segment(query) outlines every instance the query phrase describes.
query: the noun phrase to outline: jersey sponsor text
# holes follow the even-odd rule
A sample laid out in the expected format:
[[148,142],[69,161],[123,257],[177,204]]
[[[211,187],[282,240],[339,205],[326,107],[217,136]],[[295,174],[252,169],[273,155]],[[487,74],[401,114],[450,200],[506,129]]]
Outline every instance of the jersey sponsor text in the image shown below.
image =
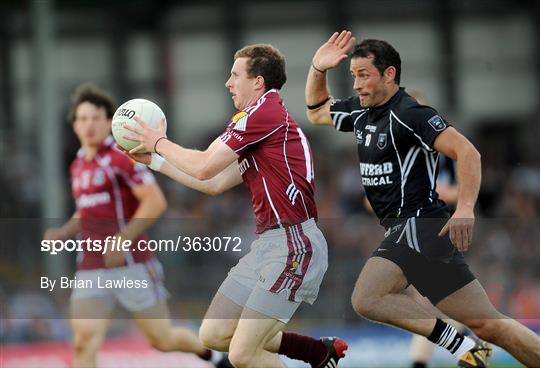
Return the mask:
[[100,193],[87,194],[83,194],[76,200],[77,208],[81,209],[82,208],[87,208],[96,206],[110,203],[111,199],[109,192],[98,192]]

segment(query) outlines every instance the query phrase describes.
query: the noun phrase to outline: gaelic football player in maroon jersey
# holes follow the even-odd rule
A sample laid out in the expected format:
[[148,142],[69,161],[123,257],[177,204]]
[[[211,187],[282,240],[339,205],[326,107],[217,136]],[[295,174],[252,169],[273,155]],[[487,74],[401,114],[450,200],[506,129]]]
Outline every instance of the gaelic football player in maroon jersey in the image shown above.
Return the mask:
[[[256,219],[256,231],[260,237],[251,244],[251,251],[232,268],[213,299],[200,329],[201,341],[210,348],[229,352],[229,357],[234,367],[284,367],[276,353],[307,362],[313,367],[335,367],[347,348],[346,342],[337,338],[315,338],[281,331],[302,302],[314,303],[327,266],[327,245],[323,235],[316,225],[317,213],[314,197],[314,178],[312,152],[307,138],[285,107],[279,91],[286,81],[285,60],[282,54],[270,45],[257,44],[245,47],[236,52],[230,76],[226,83],[237,111],[230,120],[224,132],[203,152],[181,147],[166,138],[164,124],[158,129],[151,129],[139,118],[139,127],[128,127],[133,133],[129,138],[141,144],[130,152],[133,158],[185,185],[208,194],[218,194],[244,182],[249,193]],[[137,154],[143,148],[152,153]]]
[[[80,234],[81,240],[102,241],[113,236],[117,239],[136,241],[145,237],[145,231],[165,211],[167,204],[163,194],[150,171],[143,165],[134,162],[124,153],[119,150],[110,135],[112,117],[115,109],[113,101],[107,93],[90,84],[83,84],[74,92],[69,119],[82,146],[70,168],[73,195],[76,205],[76,212],[62,227],[48,229],[43,237],[53,240],[67,240]],[[73,288],[71,299],[71,322],[74,338],[74,367],[95,367],[97,353],[104,340],[114,305],[117,301],[130,312],[153,347],[161,351],[182,351],[195,353],[205,360],[210,360],[212,352],[204,347],[195,333],[187,329],[172,327],[166,302],[167,292],[163,284],[163,273],[161,265],[150,251],[140,251],[136,247],[127,252],[116,251],[92,252],[85,247],[84,252],[79,255],[76,279],[91,287]],[[106,288],[107,282],[115,282],[117,286],[120,280],[128,280],[124,287]]]

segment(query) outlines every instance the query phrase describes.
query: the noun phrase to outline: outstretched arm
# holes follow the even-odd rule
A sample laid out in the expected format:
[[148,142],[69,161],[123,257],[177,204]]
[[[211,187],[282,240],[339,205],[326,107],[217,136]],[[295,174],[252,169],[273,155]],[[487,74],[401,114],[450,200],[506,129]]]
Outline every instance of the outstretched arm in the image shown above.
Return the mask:
[[145,121],[138,117],[134,117],[139,126],[137,127],[127,125],[123,126],[134,135],[123,137],[126,139],[139,142],[139,145],[130,151],[130,155],[143,151],[159,153],[168,163],[192,177],[201,180],[207,180],[214,177],[239,158],[239,155],[217,137],[205,151],[201,151],[185,148],[167,139],[165,131],[165,119],[163,119],[159,127],[155,129],[148,126]]
[[330,93],[327,84],[327,78],[326,74],[327,70],[334,68],[347,58],[347,53],[350,51],[356,40],[352,35],[350,31],[342,31],[341,33],[335,32],[317,51],[313,57],[306,83],[305,96],[307,107],[307,116],[311,123],[318,125],[332,125],[332,120],[330,114]]
[[139,203],[131,219],[121,231],[125,238],[133,240],[148,229],[165,211],[167,207],[167,202],[161,189],[157,183],[153,182],[154,183],[137,185],[131,189],[132,193],[137,199]]
[[207,180],[200,180],[191,176],[180,170],[155,153],[136,153],[132,154],[126,153],[134,160],[144,164],[155,170],[188,187],[209,195],[218,195],[243,182],[237,161],[231,163],[228,167],[212,178]]
[[240,172],[238,163],[236,162],[231,163],[227,168],[209,180],[199,180],[179,170],[172,165],[165,161],[158,172],[160,172],[168,176],[172,179],[186,186],[209,195],[218,195],[238,185],[243,182]]
[[157,146],[157,150],[161,156],[165,158],[168,163],[192,177],[203,181],[213,178],[232,164],[236,162],[239,156],[231,148],[221,141],[218,137],[205,151],[201,151],[185,148],[178,145],[171,141],[165,139],[160,141]]

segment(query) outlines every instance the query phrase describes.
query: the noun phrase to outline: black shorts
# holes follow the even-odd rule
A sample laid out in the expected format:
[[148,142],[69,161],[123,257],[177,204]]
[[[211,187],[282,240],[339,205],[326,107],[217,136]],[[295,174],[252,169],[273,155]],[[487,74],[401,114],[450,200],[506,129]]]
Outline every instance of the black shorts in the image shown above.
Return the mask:
[[413,285],[421,294],[425,296],[435,305],[447,296],[458,290],[472,281],[476,278],[467,265],[462,253],[457,250],[451,243],[448,234],[443,237],[437,235],[449,219],[450,215],[444,207],[419,216],[394,220],[386,229],[385,238],[372,255],[384,258],[393,262],[401,268],[409,283]]

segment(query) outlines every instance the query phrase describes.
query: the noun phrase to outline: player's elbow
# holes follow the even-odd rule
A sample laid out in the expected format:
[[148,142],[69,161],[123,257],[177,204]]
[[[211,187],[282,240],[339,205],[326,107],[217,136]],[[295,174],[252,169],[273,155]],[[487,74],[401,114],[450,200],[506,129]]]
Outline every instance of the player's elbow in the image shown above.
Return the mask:
[[166,211],[168,207],[168,203],[162,191],[158,190],[152,198],[152,202],[154,206],[156,212],[158,212],[160,216],[161,215]]
[[473,149],[473,153],[475,160],[478,160],[476,161],[481,162],[481,155],[479,151],[473,146],[472,149]]
[[331,118],[329,114],[325,109],[321,107],[321,108],[313,110],[309,109],[306,110],[306,115],[311,124],[316,125],[331,125],[332,123]]
[[139,201],[139,206],[144,209],[144,215],[141,217],[150,218],[156,218],[162,215],[166,211],[167,207],[167,201],[164,194],[156,182],[149,185],[144,186],[139,189],[136,195]]
[[306,109],[306,115],[311,124],[317,125],[317,119],[316,115],[313,111],[308,109],[307,111]]
[[448,147],[448,152],[444,152],[447,156],[459,162],[465,162],[470,165],[474,165],[476,166],[480,165],[481,158],[480,154],[476,148],[471,142],[464,138],[462,139],[451,143]]
[[212,169],[208,163],[206,159],[203,162],[203,163],[195,173],[194,177],[201,181],[205,181],[211,179],[215,174]]
[[225,190],[218,185],[214,184],[212,185],[211,185],[207,188],[206,193],[207,194],[211,196],[216,196],[222,194],[224,191]]
[[[479,164],[480,164],[481,160],[481,155],[480,153],[472,143],[469,142],[462,148],[461,152],[461,156],[466,160],[471,162],[475,162]],[[458,160],[459,158],[460,154],[458,152]]]
[[198,180],[202,181],[206,181],[212,178],[215,175],[206,167],[203,168],[196,172],[195,176]]
[[201,158],[201,164],[196,171],[194,177],[201,181],[205,181],[213,178],[217,173],[215,169],[215,165],[212,164],[212,160],[211,156],[208,151],[203,152],[203,156]]
[[223,175],[218,175],[211,179],[212,180],[207,180],[205,183],[205,193],[212,196],[216,196],[221,194],[227,190],[226,183],[223,179]]
[[164,196],[162,194],[162,200],[160,202],[160,210],[161,214],[165,213],[168,207],[168,203]]

